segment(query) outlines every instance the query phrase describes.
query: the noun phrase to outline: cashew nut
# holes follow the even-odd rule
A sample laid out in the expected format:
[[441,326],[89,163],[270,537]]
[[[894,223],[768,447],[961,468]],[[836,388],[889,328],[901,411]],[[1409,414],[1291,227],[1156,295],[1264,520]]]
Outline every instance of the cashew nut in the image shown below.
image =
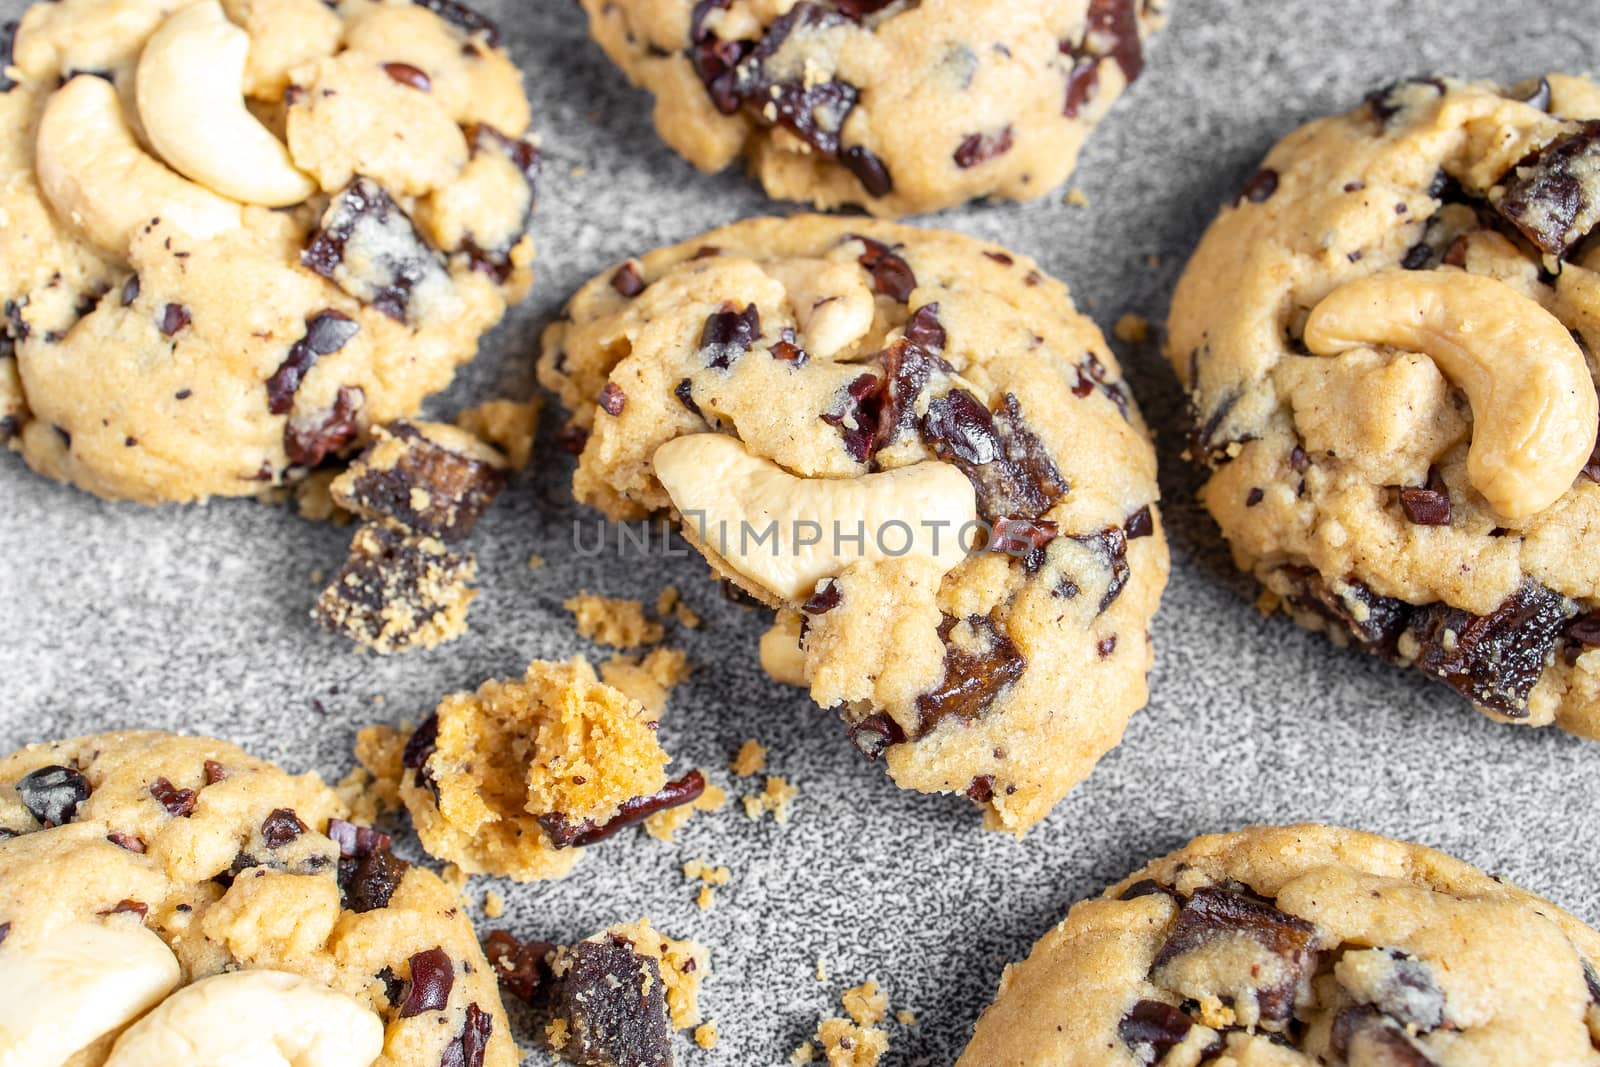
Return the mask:
[[138,65],[136,86],[139,114],[151,145],[176,170],[213,190],[238,201],[272,207],[295,205],[317,192],[316,182],[296,168],[285,146],[252,115],[245,105],[242,89],[250,46],[249,34],[229,21],[217,0],[205,0],[174,13],[148,40]]
[[654,470],[685,522],[695,530],[698,541],[748,579],[791,603],[811,595],[820,579],[839,574],[849,563],[900,558],[924,558],[943,575],[964,558],[963,539],[970,544],[977,516],[973,486],[953,465],[932,461],[851,479],[810,479],[794,476],[770,460],[752,455],[737,438],[709,432],[678,438],[661,445],[653,455]]
[[785,286],[801,333],[801,345],[814,359],[830,359],[868,333],[875,320],[875,300],[860,266],[854,262],[813,259],[797,259],[764,264],[765,271]]
[[36,171],[42,190],[57,214],[72,224],[93,244],[116,257],[126,256],[136,229],[158,218],[197,239],[208,239],[241,225],[240,206],[182,178],[142,150],[129,127],[116,89],[102,78],[80,74],[51,96],[41,116],[36,145]]
[[113,1033],[160,1002],[181,980],[180,966],[174,954],[159,937],[142,926],[130,923],[107,925],[80,923],[65,927],[37,943],[0,946],[0,987],[6,994],[0,1001],[0,1067],[57,1067],[101,1037]]
[[1594,448],[1599,402],[1583,353],[1562,323],[1541,306],[1498,280],[1455,271],[1385,272],[1354,280],[1335,289],[1310,313],[1303,339],[1311,353],[1330,356],[1363,345],[1384,345],[1430,356],[1447,379],[1463,390],[1473,411],[1474,429],[1468,456],[1468,478],[1500,516],[1512,519],[1533,515],[1554,503],[1569,490]]
[[103,1067],[148,1067],[159,1063],[198,1067],[368,1067],[383,1051],[384,1027],[377,1015],[346,995],[291,973],[261,969],[216,974],[182,988],[127,1030],[117,1041]]

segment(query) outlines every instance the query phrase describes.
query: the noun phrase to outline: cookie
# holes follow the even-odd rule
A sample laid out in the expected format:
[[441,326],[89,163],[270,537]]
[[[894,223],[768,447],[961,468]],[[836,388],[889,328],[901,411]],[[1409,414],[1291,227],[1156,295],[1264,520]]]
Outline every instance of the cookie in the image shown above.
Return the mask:
[[1580,79],[1555,75],[1515,88],[1442,79],[1402,82],[1379,91],[1350,113],[1314,121],[1282,140],[1208,230],[1177,287],[1169,324],[1169,355],[1193,399],[1193,453],[1211,469],[1202,497],[1231,544],[1236,562],[1265,586],[1265,604],[1331,636],[1442,680],[1494,718],[1600,736],[1600,595],[1592,542],[1600,520],[1593,352],[1600,351],[1600,248],[1584,238],[1600,215],[1600,87]]
[[779,612],[761,659],[778,678],[808,687],[819,706],[839,708],[855,746],[908,790],[966,793],[984,807],[987,826],[1020,833],[1036,822],[1118,741],[1131,714],[1146,702],[1150,623],[1167,578],[1168,556],[1156,507],[1155,455],[1116,361],[1094,324],[1074,311],[1067,289],[1024,258],[964,236],[865,220],[808,216],[746,221],[622,264],[585,285],[546,333],[538,374],[573,414],[565,437],[581,447],[574,494],[620,521],[672,513],[720,577]]
[[0,986],[9,991],[0,1018],[0,1042],[22,1062],[127,1067],[156,1063],[306,1062],[314,1046],[331,1062],[514,1067],[518,1060],[496,982],[456,894],[431,872],[391,855],[387,835],[347,822],[345,802],[314,775],[293,776],[222,741],[149,732],[107,734],[32,746],[0,760]]
[[290,482],[361,440],[370,427],[410,415],[474,355],[479,339],[532,284],[530,222],[539,158],[520,78],[490,23],[452,2],[251,0],[181,4],[164,0],[77,0],[34,5],[16,29],[0,111],[0,257],[9,267],[0,283],[5,319],[0,345],[0,434],[35,470],[105,497],[151,503],[253,495]]
[[742,154],[770,196],[832,207],[856,204],[881,217],[928,212],[987,196],[1022,200],[1042,196],[1066,181],[1085,139],[1144,68],[1145,39],[1164,23],[1164,0],[1038,0],[974,4],[945,0],[904,3],[869,0],[787,3],[751,0],[582,0],[594,38],[631,81],[654,95],[657,131],[674,149],[703,171],[722,170]]
[[571,872],[584,849],[653,814],[694,800],[705,790],[705,778],[697,770],[670,782],[665,769],[670,759],[656,739],[656,715],[619,690],[600,682],[585,659],[560,663],[535,661],[521,680],[487,681],[476,691],[447,695],[436,711],[409,734],[387,727],[371,727],[358,736],[357,757],[378,782],[395,784],[426,851],[469,872],[501,875],[524,881],[560,878]]
[[1551,904],[1438,851],[1356,831],[1301,824],[1202,837],[1088,901],[1081,902],[1035,946],[1027,960],[1006,968],[997,1000],[983,1013],[958,1066],[1088,1064],[1406,1065],[1436,1067],[1491,1063],[1600,1064],[1600,934]]

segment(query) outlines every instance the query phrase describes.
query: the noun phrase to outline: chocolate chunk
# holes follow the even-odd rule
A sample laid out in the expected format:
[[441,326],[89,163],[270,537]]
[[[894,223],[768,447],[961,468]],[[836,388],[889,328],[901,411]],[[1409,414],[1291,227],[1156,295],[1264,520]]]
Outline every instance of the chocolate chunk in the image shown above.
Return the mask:
[[1269,168],[1263,168],[1258,170],[1247,180],[1235,201],[1236,205],[1247,201],[1253,204],[1261,204],[1271,198],[1278,188],[1279,176],[1277,171]]
[[365,853],[347,857],[342,855],[339,861],[337,877],[343,897],[343,906],[351,911],[362,913],[387,907],[394,892],[403,880],[410,864],[396,857],[385,847],[371,847]]
[[190,324],[192,320],[191,314],[185,306],[174,303],[167,303],[164,307],[159,324],[159,329],[164,336],[172,337]]
[[739,58],[731,82],[725,87],[761,121],[781,126],[825,156],[839,157],[841,129],[860,98],[856,86],[841,80],[808,76],[797,80],[779,76],[774,69],[790,70],[789,62],[775,62],[793,35],[811,33],[848,22],[847,17],[823,5],[802,0],[769,26],[761,40]]
[[127,279],[121,290],[120,301],[122,307],[131,306],[138,298],[141,292],[141,282],[138,275],[134,274]]
[[270,849],[277,849],[292,842],[307,830],[306,826],[291,809],[279,808],[271,812],[262,823],[261,830],[264,844]]
[[495,930],[489,933],[483,946],[486,957],[502,988],[513,995],[525,1001],[531,1001],[549,975],[547,959],[556,949],[556,945],[541,941],[521,941],[506,931]]
[[967,797],[980,804],[987,803],[993,798],[994,779],[992,775],[982,775],[972,779],[964,792]]
[[389,835],[369,827],[355,825],[340,819],[330,819],[325,835],[339,846],[341,858],[359,858],[377,851],[388,850],[392,843]]
[[629,261],[625,263],[615,271],[611,277],[610,282],[613,289],[625,298],[632,298],[643,292],[646,285],[633,262]]
[[840,163],[854,175],[868,194],[874,197],[885,197],[893,193],[894,185],[891,173],[885,163],[876,155],[862,146],[846,146],[839,153]]
[[436,294],[448,289],[452,284],[440,256],[426,244],[409,217],[376,181],[360,176],[333,198],[302,257],[303,265],[333,282],[348,294],[400,323],[407,323],[413,299],[420,294]]
[[1294,609],[1315,614],[1342,628],[1357,644],[1369,651],[1392,659],[1397,656],[1397,641],[1411,619],[1412,606],[1402,601],[1378,595],[1363,583],[1351,580],[1338,583],[1337,590],[1311,568],[1291,566],[1279,570],[1290,581],[1291,589],[1285,598]]
[[142,840],[133,835],[118,831],[111,831],[106,836],[108,841],[128,851],[141,854],[146,853],[146,845]]
[[813,616],[824,614],[839,606],[842,600],[842,587],[837,579],[829,578],[802,604],[802,611]]
[[973,616],[966,620],[980,650],[975,652],[953,644],[950,639],[958,620],[947,615],[939,628],[939,636],[945,644],[944,677],[934,689],[917,697],[918,737],[924,736],[946,719],[953,717],[970,722],[982,717],[1006,687],[1020,679],[1028,664],[1016,645],[988,616]]
[[1600,224],[1600,120],[1585,121],[1518,163],[1490,193],[1490,202],[1498,212],[1544,252],[1559,259]]
[[[1225,986],[1207,991],[1221,996],[1253,991],[1262,1021],[1277,1024],[1291,1020],[1296,999],[1316,968],[1317,957],[1315,928],[1309,922],[1281,911],[1271,902],[1243,889],[1215,886],[1198,888],[1182,906],[1166,940],[1152,963],[1151,980],[1163,985],[1164,974],[1194,953],[1208,951],[1221,943],[1242,940],[1256,944],[1272,962],[1271,968],[1261,962],[1252,963],[1233,952],[1211,959],[1218,966],[1206,969]],[[1194,995],[1190,990],[1174,991]],[[1238,974],[1225,973],[1237,968]]]
[[431,80],[426,72],[410,64],[398,62],[383,63],[382,68],[389,77],[397,83],[420,92],[431,92]]
[[1422,649],[1417,658],[1417,668],[1449,685],[1477,705],[1515,719],[1526,717],[1528,696],[1541,675],[1548,657],[1574,611],[1568,599],[1537,583],[1528,580],[1490,615],[1478,616],[1438,603],[1417,611],[1411,625]]
[[969,169],[1006,153],[1014,146],[1014,128],[1008,124],[995,134],[974,133],[964,138],[953,154],[953,160],[960,169]]
[[1037,519],[1067,492],[1068,486],[1040,440],[1025,425],[1016,396],[1007,393],[1000,410],[992,415],[972,394],[958,388],[931,402],[921,425],[921,434],[933,447],[936,454],[958,466],[975,486],[980,514],[991,524],[1000,518]]
[[1125,523],[1124,530],[1127,540],[1134,540],[1154,535],[1154,523],[1152,511],[1149,506],[1145,506],[1132,514]]
[[701,409],[693,397],[693,387],[692,380],[688,378],[683,378],[674,389],[674,394],[685,409],[697,416],[702,416]]
[[288,414],[293,408],[294,398],[304,379],[320,356],[331,354],[343,348],[360,330],[360,324],[341,312],[329,308],[307,319],[306,334],[291,347],[286,358],[266,383],[269,411],[276,415]]
[[538,821],[550,838],[553,846],[558,849],[590,845],[609,838],[624,828],[642,821],[652,815],[693,801],[705,791],[705,780],[700,771],[694,770],[678,779],[669,782],[658,792],[649,796],[631,798],[620,805],[618,814],[604,824],[596,824],[591,819],[573,824],[559,814],[538,815]]
[[1445,1021],[1445,995],[1434,979],[1432,969],[1426,962],[1408,958],[1398,951],[1390,950],[1382,970],[1383,978],[1375,992],[1374,1006],[1386,1016],[1415,1031],[1426,1032],[1442,1027]]
[[49,765],[31,772],[17,781],[15,787],[19,798],[30,813],[43,827],[48,828],[66,825],[73,821],[80,805],[90,796],[92,789],[87,779],[79,771],[60,765]]
[[566,1039],[559,1051],[564,1058],[587,1067],[668,1067],[672,1064],[671,1027],[658,961],[637,953],[629,942],[618,938],[604,937],[581,942],[559,951],[555,969],[558,975],[549,987],[548,1001],[552,1018],[565,1022]]
[[769,352],[773,359],[791,364],[795,367],[803,366],[809,359],[809,354],[798,346],[793,328],[784,326],[780,331],[779,341],[772,346]]
[[150,794],[161,803],[170,816],[177,817],[187,817],[191,815],[197,803],[197,792],[192,789],[177,789],[166,777],[157,777],[149,787]]
[[1368,95],[1366,104],[1381,129],[1387,126],[1391,120],[1403,110],[1400,98],[1404,92],[1416,87],[1426,87],[1439,96],[1443,96],[1449,87],[1439,78],[1418,78],[1392,83]]
[[412,0],[415,4],[431,11],[453,26],[472,36],[481,36],[490,47],[497,47],[500,42],[500,32],[496,22],[456,0]]
[[1057,523],[1041,520],[1000,517],[992,524],[988,551],[1004,554],[1023,561],[1025,568],[1031,573],[1037,571],[1045,562],[1045,549],[1060,534]]
[[1370,1064],[1374,1067],[1437,1067],[1436,1063],[1412,1042],[1401,1025],[1370,1006],[1358,1005],[1343,1009],[1334,1019],[1329,1036],[1330,1050],[1342,1062],[1357,1064]]
[[1144,69],[1143,47],[1139,32],[1135,0],[1090,0],[1086,14],[1085,33],[1079,41],[1061,43],[1060,51],[1076,60],[1068,73],[1066,101],[1063,112],[1066,117],[1075,117],[1093,98],[1098,88],[1098,66],[1101,59],[1110,58],[1119,66],[1127,83],[1132,84]]
[[473,1002],[468,1006],[462,1030],[441,1055],[440,1067],[482,1067],[486,1050],[493,1030],[493,1017]]
[[1143,1064],[1156,1064],[1173,1047],[1183,1042],[1193,1025],[1192,1019],[1178,1008],[1165,1002],[1146,999],[1137,1002],[1119,1021],[1117,1031],[1119,1038]]
[[690,60],[708,95],[719,112],[725,115],[733,115],[739,110],[742,100],[737,85],[739,63],[752,48],[751,43],[743,41],[721,41],[705,27],[705,21],[712,11],[727,8],[732,0],[698,0],[691,12],[690,27]]
[[1096,614],[1103,614],[1122,593],[1131,574],[1131,570],[1126,557],[1127,535],[1122,528],[1109,527],[1096,534],[1075,536],[1073,539],[1095,551],[1110,573],[1107,588],[1103,594]]
[[400,1018],[410,1018],[425,1012],[445,1010],[455,979],[454,965],[448,954],[439,946],[412,955],[409,960],[410,976],[398,1014]]
[[626,395],[621,388],[611,381],[607,381],[601,391],[598,399],[598,403],[601,409],[613,417],[620,416],[626,404]]
[[861,242],[865,249],[857,259],[873,278],[875,291],[901,303],[907,303],[917,284],[915,276],[906,261],[885,244],[864,236],[852,234],[849,238]]
[[871,762],[876,762],[887,748],[905,741],[907,737],[898,722],[885,712],[877,712],[848,727],[848,739],[855,748]]
[[438,734],[438,720],[437,713],[429,715],[413,732],[407,740],[402,753],[402,766],[408,769],[423,770],[427,762],[436,751]]
[[873,374],[865,373],[850,381],[835,410],[823,413],[821,417],[823,421],[838,428],[846,450],[856,462],[867,463],[874,455],[880,439],[880,417],[884,403],[885,381]]
[[335,499],[341,506],[368,520],[388,519],[414,533],[431,536],[454,545],[466,539],[507,484],[507,467],[485,456],[449,447],[407,421],[398,421],[380,429],[377,442],[361,456],[335,486]]
[[1452,521],[1451,502],[1445,483],[1436,468],[1430,472],[1425,487],[1404,487],[1399,492],[1399,499],[1402,510],[1410,522],[1417,525],[1446,526]]
[[322,628],[388,653],[410,647],[438,620],[444,619],[470,595],[466,585],[476,572],[473,557],[451,552],[433,538],[403,533],[381,523],[367,523],[357,531],[345,563],[319,597],[311,615]]
[[708,317],[703,328],[699,344],[701,357],[709,368],[727,369],[761,337],[760,315],[755,305],[747,305],[743,311],[736,311],[732,303],[725,303],[721,309]]
[[360,416],[365,404],[365,391],[358,387],[340,386],[331,408],[290,419],[284,430],[284,449],[292,464],[309,469],[320,465],[329,454],[338,452],[353,442],[360,434]]
[[919,307],[909,318],[904,329],[905,339],[924,353],[931,356],[936,356],[942,353],[947,343],[947,334],[938,318],[940,305],[935,301]]

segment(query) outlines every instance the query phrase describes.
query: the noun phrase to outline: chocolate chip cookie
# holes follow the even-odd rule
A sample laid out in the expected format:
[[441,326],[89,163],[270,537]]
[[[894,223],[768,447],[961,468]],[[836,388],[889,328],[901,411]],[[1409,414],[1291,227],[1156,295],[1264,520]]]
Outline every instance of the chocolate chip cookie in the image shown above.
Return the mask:
[[314,775],[293,776],[222,741],[159,733],[113,733],[29,747],[0,760],[0,986],[8,992],[0,1012],[0,1046],[23,1062],[115,1067],[168,1063],[306,1062],[314,1047],[324,1063],[513,1067],[518,1060],[495,979],[456,894],[434,874],[391,855],[387,835],[347,821],[344,801]]
[[669,144],[703,171],[721,170],[742,154],[770,195],[830,207],[855,204],[883,217],[937,210],[983,196],[1028,199],[1046,194],[1068,178],[1085,139],[1144,68],[1145,39],[1165,21],[1163,0],[1030,0],[1023,2],[832,0],[786,4],[751,0],[582,0],[595,38],[628,77],[655,97],[655,126]]
[[1600,934],[1549,903],[1438,851],[1355,831],[1306,824],[1203,837],[1072,910],[1021,962],[1006,968],[997,1000],[982,1015],[959,1067],[1077,1064],[1338,1065],[1600,1064]]
[[36,470],[106,497],[150,503],[252,495],[291,481],[362,439],[369,427],[410,415],[475,353],[478,340],[530,286],[533,249],[528,233],[539,161],[521,81],[492,24],[454,2],[207,0],[193,4],[79,0],[31,7],[15,32],[0,105],[0,253],[5,321],[0,337],[0,433]]
[[1236,562],[1265,586],[1264,604],[1316,630],[1441,680],[1495,719],[1600,735],[1600,571],[1594,531],[1600,528],[1594,352],[1600,351],[1600,247],[1592,236],[1600,208],[1600,86],[1555,74],[1514,87],[1441,78],[1401,82],[1376,92],[1348,114],[1313,121],[1278,144],[1209,228],[1176,290],[1169,325],[1169,356],[1189,391],[1194,410],[1193,454],[1211,468],[1203,499],[1231,543]]
[[1067,290],[1025,258],[964,236],[864,220],[809,216],[746,221],[619,265],[584,286],[546,334],[538,373],[573,414],[565,438],[582,452],[573,485],[578,498],[623,521],[672,512],[719,576],[779,612],[776,627],[762,643],[762,662],[780,679],[808,687],[819,706],[839,709],[854,745],[909,790],[965,793],[984,807],[987,826],[1020,834],[1037,821],[1118,741],[1131,714],[1145,702],[1152,655],[1148,628],[1166,580],[1169,560],[1157,510],[1154,452],[1116,361],[1095,325],[1074,310]]

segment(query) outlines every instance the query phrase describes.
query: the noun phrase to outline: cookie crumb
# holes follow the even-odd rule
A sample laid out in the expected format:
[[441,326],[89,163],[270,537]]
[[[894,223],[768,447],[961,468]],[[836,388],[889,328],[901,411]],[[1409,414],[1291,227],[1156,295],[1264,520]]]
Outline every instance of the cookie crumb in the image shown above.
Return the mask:
[[617,648],[631,649],[660,642],[665,633],[659,622],[647,618],[642,604],[637,600],[602,597],[585,592],[564,601],[563,607],[573,614],[579,634],[586,639]]
[[725,866],[714,866],[702,859],[695,858],[685,863],[682,869],[685,878],[692,880],[698,880],[708,885],[726,885],[731,877],[731,870]]
[[605,683],[622,691],[645,706],[655,719],[659,719],[666,707],[671,690],[687,679],[691,671],[687,656],[682,650],[662,645],[652,650],[642,658],[618,653],[601,665],[600,674]]
[[516,471],[523,471],[530,462],[542,403],[541,399],[535,398],[525,403],[506,400],[493,400],[464,411],[457,416],[455,423],[458,427],[486,441],[505,454],[511,468]]
[[1074,187],[1068,191],[1063,201],[1070,206],[1081,208],[1088,208],[1090,205],[1090,199],[1081,189]]
[[1129,312],[1121,316],[1113,327],[1113,335],[1125,343],[1134,344],[1141,344],[1147,342],[1150,336],[1149,323],[1145,318],[1137,314]]
[[798,794],[799,790],[782,777],[768,776],[762,793],[744,796],[742,800],[747,817],[754,821],[758,821],[769,811],[779,825],[786,825],[788,821],[790,804]]
[[908,1026],[915,1026],[918,1020],[914,1012],[908,1009],[900,1009],[895,1012],[896,1019],[901,1025]]
[[824,1020],[818,1027],[817,1036],[829,1067],[875,1067],[889,1050],[886,1032],[875,1028],[857,1026],[847,1019],[834,1017]]
[[505,911],[505,905],[504,898],[498,893],[492,889],[485,892],[483,900],[483,912],[488,919],[497,919],[503,916]]
[[815,963],[814,976],[816,981],[823,982],[828,980],[828,974],[824,960],[820,956]]
[[703,885],[699,891],[696,900],[696,904],[701,911],[710,911],[714,907],[715,897],[715,891],[711,885]]
[[536,571],[546,566],[547,561],[543,556],[536,554],[528,556],[527,567],[530,571]]
[[693,1033],[694,1041],[700,1048],[708,1050],[715,1048],[719,1039],[719,1035],[716,1024],[712,1021],[703,1024],[696,1028]]
[[791,1052],[788,1062],[796,1067],[814,1062],[818,1051],[808,1040]]
[[683,601],[681,593],[675,586],[669,585],[662,590],[657,600],[656,607],[657,614],[664,617],[670,615],[682,625],[691,629],[698,629],[704,620]]
[[343,473],[342,468],[335,467],[312,472],[294,486],[293,497],[297,514],[304,519],[315,522],[330,522],[337,526],[349,525],[353,518],[352,514],[343,508],[334,500],[331,490],[332,483]]
[[730,769],[736,776],[747,777],[758,774],[765,769],[768,750],[753,739],[746,739],[736,755],[730,763]]
[[861,984],[845,991],[841,996],[841,1003],[849,1017],[857,1024],[863,1026],[873,1025],[882,1021],[887,1017],[888,1007],[888,999],[875,980],[869,979]]
[[[647,833],[654,838],[665,843],[672,843],[676,832],[689,822],[697,812],[716,812],[725,807],[728,799],[726,791],[708,780],[702,795],[691,803],[656,813],[648,817],[643,824]],[[710,778],[702,769],[702,776]]]
[[462,868],[453,863],[446,863],[440,873],[441,879],[448,885],[459,893],[465,889],[468,881],[468,875]]

